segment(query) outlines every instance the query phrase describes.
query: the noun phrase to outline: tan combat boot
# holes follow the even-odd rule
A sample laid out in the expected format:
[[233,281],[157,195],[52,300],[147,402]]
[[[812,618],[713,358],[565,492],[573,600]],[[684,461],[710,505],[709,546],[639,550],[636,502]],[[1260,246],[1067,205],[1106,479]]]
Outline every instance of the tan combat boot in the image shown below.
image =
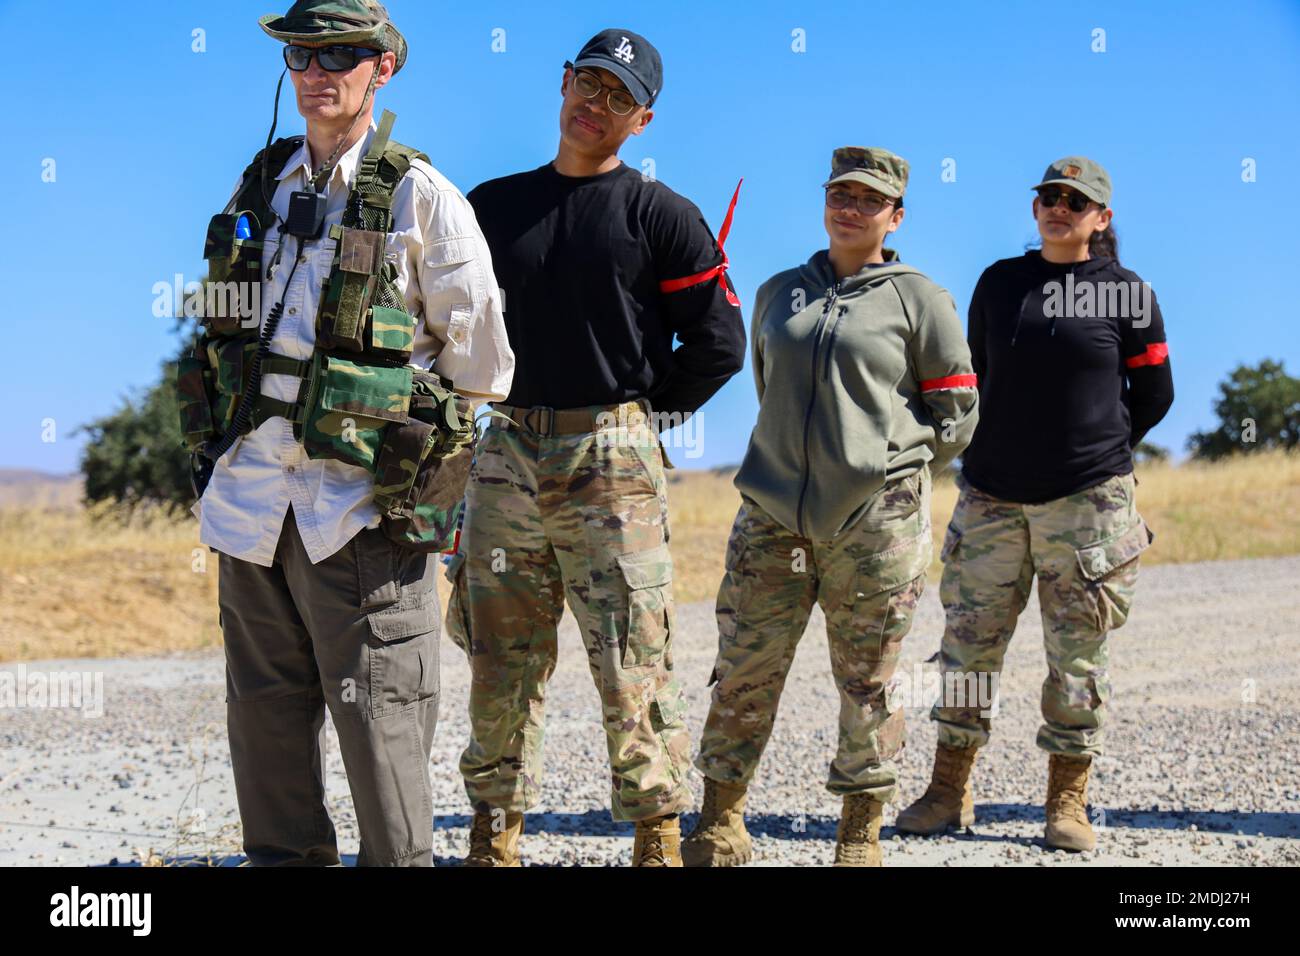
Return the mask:
[[518,851],[518,843],[524,827],[524,815],[520,812],[505,812],[497,811],[481,812],[475,811],[471,825],[469,852],[460,865],[479,867],[522,867]]
[[973,795],[970,785],[970,775],[978,747],[956,748],[938,744],[931,782],[923,796],[899,813],[895,826],[899,831],[914,834],[931,835],[943,832],[949,825],[969,826],[974,823]]
[[726,867],[744,864],[752,860],[752,841],[745,828],[743,815],[747,789],[744,785],[727,784],[706,777],[704,797],[699,818],[694,828],[682,844],[682,854],[686,867]]
[[683,867],[680,849],[680,827],[678,815],[673,814],[644,820],[637,821],[634,842],[632,866],[659,867]]
[[834,867],[878,867],[882,865],[882,855],[879,840],[884,804],[865,794],[851,794],[844,797],[842,813],[837,835]]
[[1086,794],[1091,758],[1051,754],[1049,760],[1049,773],[1048,792],[1045,804],[1046,814],[1045,841],[1050,847],[1073,851],[1089,851],[1095,849],[1096,841],[1086,813]]

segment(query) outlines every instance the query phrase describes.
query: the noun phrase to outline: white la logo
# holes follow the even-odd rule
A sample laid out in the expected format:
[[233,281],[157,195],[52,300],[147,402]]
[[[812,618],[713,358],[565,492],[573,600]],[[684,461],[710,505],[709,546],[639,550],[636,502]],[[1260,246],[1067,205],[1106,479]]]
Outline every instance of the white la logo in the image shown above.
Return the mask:
[[613,54],[615,56],[630,64],[634,60],[634,55],[630,41],[626,36],[623,36],[619,45]]

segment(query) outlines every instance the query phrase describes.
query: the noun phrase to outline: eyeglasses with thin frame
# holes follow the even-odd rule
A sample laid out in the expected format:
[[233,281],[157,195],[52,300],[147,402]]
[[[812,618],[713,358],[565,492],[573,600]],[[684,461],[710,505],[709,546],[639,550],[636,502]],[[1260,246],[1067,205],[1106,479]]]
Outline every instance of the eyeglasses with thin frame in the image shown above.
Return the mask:
[[314,55],[322,70],[329,72],[341,72],[351,70],[361,59],[381,55],[382,51],[368,48],[345,45],[333,45],[321,47],[306,47],[289,44],[284,47],[283,55],[287,67],[293,72],[303,72],[309,68]]
[[[1060,189],[1047,188],[1039,191],[1038,195],[1042,205],[1046,208],[1054,208],[1064,199],[1072,212],[1077,214],[1085,211],[1093,200],[1076,191],[1066,192]],[[1104,204],[1097,204],[1104,209]]]
[[869,193],[855,198],[852,193],[845,189],[839,188],[827,188],[826,193],[826,205],[832,209],[841,210],[853,204],[865,216],[874,216],[881,212],[887,205],[896,204],[896,200],[891,199],[875,193]]
[[[606,101],[609,109],[614,113],[621,116],[629,113],[639,105],[630,92],[622,88],[605,86],[596,75],[587,71],[574,69],[574,88],[578,94],[588,99],[595,98],[603,89],[608,91]],[[566,63],[566,66],[572,69],[572,63]]]

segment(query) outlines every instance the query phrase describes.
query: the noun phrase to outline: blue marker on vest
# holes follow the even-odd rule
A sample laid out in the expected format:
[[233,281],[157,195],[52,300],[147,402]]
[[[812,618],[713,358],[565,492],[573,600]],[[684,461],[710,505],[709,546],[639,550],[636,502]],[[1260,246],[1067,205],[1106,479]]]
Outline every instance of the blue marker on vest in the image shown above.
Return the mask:
[[251,238],[251,228],[247,216],[240,215],[236,225],[235,238],[240,239],[247,239]]

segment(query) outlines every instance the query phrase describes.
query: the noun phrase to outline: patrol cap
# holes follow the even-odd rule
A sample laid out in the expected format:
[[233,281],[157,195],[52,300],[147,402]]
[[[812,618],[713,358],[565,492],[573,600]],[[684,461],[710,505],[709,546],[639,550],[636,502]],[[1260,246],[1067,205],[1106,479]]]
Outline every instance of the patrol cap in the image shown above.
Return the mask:
[[408,43],[392,23],[386,10],[377,0],[297,0],[285,15],[269,14],[259,17],[259,25],[270,36],[285,43],[302,42],[328,42],[372,48],[395,53],[394,73],[400,70],[406,61]]
[[656,48],[641,35],[627,29],[605,29],[590,39],[583,47],[574,61],[570,65],[575,68],[584,67],[598,67],[612,72],[622,81],[640,106],[651,106],[662,88],[663,78],[661,57]]
[[1089,159],[1079,156],[1071,156],[1058,160],[1049,166],[1043,176],[1043,181],[1031,188],[1038,190],[1049,185],[1064,185],[1075,189],[1084,195],[1104,206],[1108,205],[1111,195],[1111,182],[1107,173],[1100,165]]
[[847,146],[834,149],[830,177],[823,187],[842,182],[857,182],[868,186],[891,198],[901,198],[908,182],[909,164],[903,158],[883,148]]

